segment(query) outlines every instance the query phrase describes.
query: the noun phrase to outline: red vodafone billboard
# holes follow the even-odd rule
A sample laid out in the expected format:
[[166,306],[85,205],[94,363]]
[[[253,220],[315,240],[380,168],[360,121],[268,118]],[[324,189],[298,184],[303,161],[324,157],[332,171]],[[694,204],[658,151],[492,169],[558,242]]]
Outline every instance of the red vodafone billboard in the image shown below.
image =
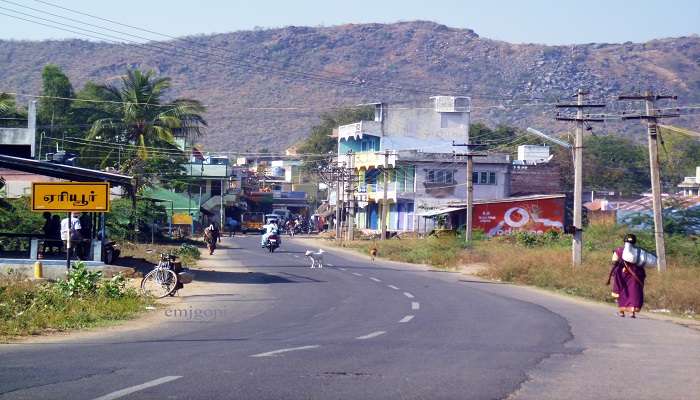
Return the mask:
[[550,230],[563,230],[565,221],[565,195],[555,196],[530,196],[497,200],[476,201],[474,206],[473,223],[474,228],[482,229],[488,237],[494,236],[505,235],[520,231],[536,233],[543,233]]

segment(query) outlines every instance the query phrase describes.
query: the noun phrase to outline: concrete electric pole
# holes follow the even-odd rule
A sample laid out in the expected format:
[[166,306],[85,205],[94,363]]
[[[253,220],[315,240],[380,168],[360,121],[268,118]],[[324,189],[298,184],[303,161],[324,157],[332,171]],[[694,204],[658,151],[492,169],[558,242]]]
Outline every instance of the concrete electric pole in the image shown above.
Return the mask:
[[606,104],[584,104],[584,96],[589,94],[580,88],[574,97],[578,98],[576,104],[557,104],[556,108],[575,108],[577,111],[575,117],[561,117],[557,115],[556,120],[565,121],[576,121],[574,152],[574,197],[573,224],[574,228],[572,246],[572,263],[575,268],[581,267],[582,261],[582,211],[583,165],[583,135],[584,127],[587,122],[603,122],[603,118],[591,118],[583,114],[586,108],[603,108]]
[[387,240],[388,210],[388,181],[389,175],[388,171],[389,159],[389,152],[387,149],[384,153],[383,174],[383,193],[381,223],[381,240]]
[[677,96],[672,96],[654,95],[651,91],[646,91],[644,95],[625,95],[617,97],[620,100],[641,100],[645,102],[645,110],[644,114],[623,114],[621,118],[626,120],[633,119],[645,120],[647,124],[648,138],[648,144],[653,211],[655,243],[657,258],[657,268],[660,273],[666,270],[665,244],[663,224],[663,216],[662,193],[660,183],[660,169],[658,155],[658,119],[674,117],[678,117],[678,114],[657,114],[655,104],[656,100],[669,99],[677,100]]
[[354,232],[355,210],[355,198],[354,194],[355,188],[354,183],[354,154],[351,150],[348,153],[348,170],[347,168],[348,181],[347,194],[349,203],[348,207],[347,220],[347,241],[354,241]]

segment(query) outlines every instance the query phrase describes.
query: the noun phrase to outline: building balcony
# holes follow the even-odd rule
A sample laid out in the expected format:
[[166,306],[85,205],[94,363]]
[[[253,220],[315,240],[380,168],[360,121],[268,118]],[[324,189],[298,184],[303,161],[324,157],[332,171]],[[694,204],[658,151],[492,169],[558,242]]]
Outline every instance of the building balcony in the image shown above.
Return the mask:
[[382,126],[381,122],[375,121],[361,121],[359,122],[340,126],[338,129],[338,135],[340,139],[361,139],[366,134],[380,137],[382,134]]

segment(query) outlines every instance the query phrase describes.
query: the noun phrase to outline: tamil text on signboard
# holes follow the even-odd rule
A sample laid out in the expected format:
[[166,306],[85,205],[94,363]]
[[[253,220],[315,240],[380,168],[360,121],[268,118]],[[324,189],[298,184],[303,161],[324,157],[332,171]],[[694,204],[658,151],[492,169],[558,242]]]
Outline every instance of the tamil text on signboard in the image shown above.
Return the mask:
[[108,212],[110,208],[110,184],[106,182],[35,182],[32,186],[32,211],[39,211],[70,212],[79,212],[83,211],[96,212]]

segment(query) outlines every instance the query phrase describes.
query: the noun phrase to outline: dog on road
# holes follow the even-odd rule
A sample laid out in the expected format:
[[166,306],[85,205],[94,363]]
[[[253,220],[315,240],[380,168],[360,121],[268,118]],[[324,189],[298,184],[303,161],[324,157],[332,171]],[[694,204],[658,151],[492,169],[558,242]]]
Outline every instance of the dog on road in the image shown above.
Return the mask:
[[308,257],[311,261],[311,268],[323,268],[324,264],[323,263],[323,256],[324,250],[320,249],[319,248],[318,252],[314,252],[310,250],[305,251],[305,256]]

